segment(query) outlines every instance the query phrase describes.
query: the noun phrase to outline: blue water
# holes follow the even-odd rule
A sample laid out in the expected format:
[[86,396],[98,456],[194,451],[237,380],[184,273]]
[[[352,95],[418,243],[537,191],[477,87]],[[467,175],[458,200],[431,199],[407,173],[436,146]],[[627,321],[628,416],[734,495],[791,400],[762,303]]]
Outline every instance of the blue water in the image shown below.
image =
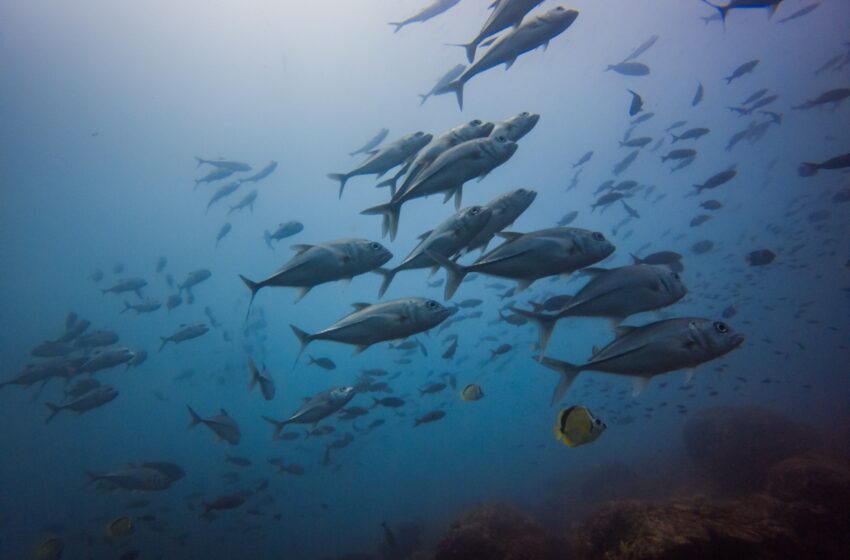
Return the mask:
[[[797,112],[790,107],[847,84],[850,67],[812,74],[828,58],[847,52],[850,3],[824,1],[814,13],[782,24],[776,20],[809,3],[786,0],[771,20],[763,10],[732,11],[725,25],[699,19],[714,12],[699,1],[574,2],[579,20],[547,46],[469,81],[462,113],[451,94],[418,101],[444,71],[463,60],[463,50],[446,45],[472,39],[487,16],[486,2],[465,1],[430,21],[394,32],[386,23],[417,12],[424,0],[336,2],[36,2],[0,3],[0,186],[0,362],[6,379],[37,360],[29,349],[61,335],[69,311],[120,334],[120,345],[149,351],[147,363],[125,372],[123,366],[94,375],[121,391],[117,400],[80,416],[64,411],[48,425],[46,402],[61,399],[64,382],[1,389],[0,557],[26,558],[45,537],[58,534],[65,543],[65,558],[116,558],[122,551],[141,550],[141,558],[320,558],[376,551],[384,538],[380,523],[417,522],[425,551],[460,511],[481,501],[507,501],[536,512],[563,505],[586,473],[615,460],[643,473],[682,457],[681,427],[695,411],[720,404],[761,404],[828,432],[848,410],[850,204],[831,200],[849,184],[841,169],[801,179],[797,165],[848,153],[848,105]],[[485,277],[463,283],[452,302],[481,297],[483,315],[419,339],[429,352],[406,355],[381,343],[354,357],[347,345],[316,341],[308,351],[338,364],[332,372],[294,360],[299,349],[289,323],[314,333],[348,313],[353,302],[375,302],[380,279],[375,273],[317,287],[296,305],[293,288],[263,289],[246,324],[248,293],[236,274],[262,279],[290,259],[289,245],[358,236],[383,242],[401,262],[421,235],[455,211],[438,196],[405,204],[397,240],[381,239],[380,218],[358,212],[388,200],[371,176],[351,179],[341,200],[327,173],[351,170],[360,160],[347,155],[383,127],[391,129],[387,142],[417,129],[436,134],[473,118],[498,121],[525,110],[542,116],[509,162],[464,189],[464,204],[482,204],[518,186],[535,189],[538,198],[509,230],[526,232],[553,226],[568,211],[579,210],[574,226],[603,232],[618,248],[603,267],[631,264],[629,253],[682,252],[688,296],[661,314],[717,318],[731,304],[738,310],[727,322],[748,337],[744,347],[698,369],[689,390],[680,371],[658,378],[634,401],[628,379],[583,373],[562,404],[585,404],[610,425],[594,444],[569,450],[552,437],[558,407],[548,406],[556,375],[533,361],[536,329],[495,321],[502,306],[577,291],[584,278],[545,280],[505,301],[485,283],[512,281]],[[368,434],[332,417],[323,422],[338,428],[330,438],[275,442],[262,415],[285,419],[306,397],[333,386],[353,384],[366,367],[401,372],[390,387],[409,402],[398,411],[378,407],[355,423],[360,429],[378,416],[387,422]],[[669,139],[656,153],[648,146],[622,176],[656,188],[627,200],[643,216],[612,232],[626,214],[619,204],[592,213],[593,192],[630,149],[617,147],[630,123],[627,88],[638,91],[654,116],[632,134]],[[139,461],[172,461],[187,474],[164,493],[130,493],[87,486],[84,471],[107,472]],[[145,295],[162,301],[175,291],[165,283],[202,267],[213,276],[194,290],[196,302],[146,315],[118,314],[134,294],[100,294],[120,277],[146,278]],[[258,170],[275,159],[278,171],[204,211],[209,197],[222,182],[192,188],[206,168],[196,169],[194,156],[243,160]],[[547,355],[580,363],[613,337],[606,320],[580,318],[561,321]],[[728,110],[762,87],[780,96],[768,109],[784,115],[759,141],[724,149],[731,135],[764,117],[740,117]],[[679,119],[712,132],[684,146],[699,149],[695,163],[673,174],[658,158],[670,150],[668,126]],[[187,507],[186,494],[201,492],[205,501],[255,486],[263,478],[270,487],[208,523]],[[231,449],[202,426],[187,432],[186,402],[206,418],[224,407],[242,428],[242,442]],[[418,295],[443,301],[442,289],[426,286],[427,270],[399,273],[384,299]],[[103,542],[104,526],[115,516],[153,514],[157,522],[139,522],[126,548]],[[652,69],[645,78],[602,72],[655,33],[659,42],[638,59]],[[157,351],[159,340],[184,324],[206,322],[205,305],[222,325],[205,336]],[[273,402],[248,389],[247,356],[266,363],[278,387]],[[304,231],[268,250],[262,232],[290,219],[304,223]],[[698,198],[686,196],[708,177],[736,163],[736,179]],[[420,397],[417,389],[447,371],[457,376],[458,389]],[[324,444],[347,431],[356,438],[323,466]],[[745,255],[767,247],[778,256],[768,267],[750,267]],[[225,213],[254,186],[260,193],[253,211]],[[754,57],[762,61],[755,71],[727,85],[723,78]],[[462,402],[457,391],[476,381],[487,396],[479,402]],[[276,473],[269,457],[304,466],[304,476]],[[445,419],[413,429],[414,419],[435,408],[446,411]],[[589,149],[595,152],[568,193],[574,163]],[[450,332],[461,337],[454,360],[441,359]],[[706,238],[716,245],[707,255],[693,255],[691,245]],[[514,345],[508,354],[481,365],[502,341]],[[710,197],[724,202],[721,211],[705,212],[697,203]],[[225,452],[251,459],[249,469],[225,463]],[[657,312],[630,317],[625,324],[640,325],[659,319]],[[246,336],[244,326],[263,316],[268,326]],[[227,220],[234,228],[216,248],[215,235]],[[690,106],[698,81],[706,88],[702,104]],[[699,212],[713,218],[697,228],[688,224]],[[126,504],[142,497],[152,505],[129,511]],[[357,395],[351,405],[370,406],[370,395]],[[163,273],[153,271],[160,255],[169,261]],[[226,472],[237,472],[240,480],[225,486]],[[627,425],[610,422],[627,414],[636,419]],[[827,218],[812,222],[810,214],[826,209]],[[187,380],[174,379],[189,367],[196,372]],[[97,284],[89,277],[97,268],[105,275]],[[546,1],[532,15],[555,7]]]

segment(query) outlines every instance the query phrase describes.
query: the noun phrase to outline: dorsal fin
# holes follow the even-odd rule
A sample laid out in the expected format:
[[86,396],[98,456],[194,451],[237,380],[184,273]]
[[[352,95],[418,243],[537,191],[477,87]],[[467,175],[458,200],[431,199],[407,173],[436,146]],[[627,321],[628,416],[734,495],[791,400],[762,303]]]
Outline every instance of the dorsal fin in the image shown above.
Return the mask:
[[370,306],[372,304],[360,302],[356,302],[351,304],[354,309],[358,311]]
[[298,254],[300,254],[308,250],[314,246],[315,245],[307,244],[294,244],[289,247]]
[[426,239],[432,232],[434,230],[429,230],[418,236],[418,238],[416,239],[422,240]]
[[621,326],[616,327],[615,332],[617,338],[620,338],[628,334],[637,329],[637,327],[620,325]]
[[221,408],[220,411],[221,414],[229,417],[229,415],[225,409]]

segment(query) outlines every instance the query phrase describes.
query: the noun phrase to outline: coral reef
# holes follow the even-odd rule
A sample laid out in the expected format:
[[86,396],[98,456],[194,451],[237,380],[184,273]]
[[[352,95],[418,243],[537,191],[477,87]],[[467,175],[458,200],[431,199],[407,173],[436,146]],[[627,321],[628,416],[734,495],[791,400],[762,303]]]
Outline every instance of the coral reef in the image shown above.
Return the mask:
[[683,434],[688,455],[711,479],[719,490],[730,492],[750,492],[760,490],[767,472],[771,466],[782,460],[811,448],[818,442],[811,431],[776,413],[754,406],[728,406],[707,409],[699,412],[686,423]]
[[435,560],[561,560],[565,557],[563,544],[547,534],[537,522],[527,515],[508,505],[495,503],[486,503],[467,512],[451,526],[438,545],[435,556]]

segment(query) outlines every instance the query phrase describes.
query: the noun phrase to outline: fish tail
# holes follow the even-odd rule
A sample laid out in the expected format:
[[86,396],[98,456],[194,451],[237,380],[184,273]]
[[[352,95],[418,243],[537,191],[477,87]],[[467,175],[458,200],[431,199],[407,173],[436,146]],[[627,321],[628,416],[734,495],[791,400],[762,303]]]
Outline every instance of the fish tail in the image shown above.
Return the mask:
[[195,158],[197,162],[196,168],[203,164],[204,163],[207,161],[197,156],[195,156]]
[[387,269],[382,267],[375,270],[374,272],[381,275],[383,279],[379,290],[378,296],[379,298],[383,297],[388,288],[397,272],[397,269]]
[[186,406],[190,415],[190,422],[187,429],[191,429],[196,425],[202,422],[202,418],[187,404]]
[[62,407],[53,403],[47,402],[46,405],[51,412],[45,421],[45,424],[50,422],[62,409]]
[[726,6],[720,6],[712,3],[707,0],[702,0],[705,4],[715,9],[719,12],[721,18],[721,22],[722,22],[725,29],[725,21],[727,13],[731,6],[731,4]]
[[472,43],[447,44],[447,46],[455,46],[463,48],[465,52],[467,59],[470,64],[472,63],[475,57],[476,51],[478,46],[476,42],[470,42]]
[[339,198],[341,199],[345,185],[349,177],[347,174],[335,173],[331,173],[327,174],[328,179],[329,178],[340,182],[339,191]]
[[798,175],[802,177],[807,177],[814,176],[817,172],[820,166],[816,163],[810,162],[804,162],[799,165],[798,170]]
[[274,426],[273,439],[279,439],[279,434],[283,429],[287,422],[285,421],[279,421],[272,418],[266,416],[262,416],[263,419],[269,423]]
[[427,255],[447,271],[447,277],[444,295],[445,300],[449,300],[454,294],[468,272],[469,274],[469,267],[465,267],[441,255],[426,250]]
[[571,363],[551,358],[543,357],[540,361],[541,364],[557,372],[560,376],[559,382],[554,391],[550,404],[553,405],[562,400],[573,382],[581,371],[580,367]]
[[162,342],[160,347],[159,349],[160,353],[164,347],[167,343],[168,342],[168,338],[164,337],[160,337]]
[[424,105],[424,104],[430,96],[432,94],[428,93],[430,94],[417,94],[420,98],[420,106]]
[[455,93],[459,107],[462,112],[463,108],[463,89],[465,82],[459,79],[448,84],[439,90],[437,93]]
[[512,306],[508,308],[516,314],[533,322],[538,327],[539,335],[540,357],[543,358],[558,320],[561,318],[561,314],[548,314],[520,309]]
[[246,321],[250,313],[251,307],[257,292],[262,286],[262,283],[255,282],[240,274],[239,276],[240,278],[250,291],[251,293],[248,309],[246,313]]
[[395,26],[394,33],[398,33],[406,24],[406,22],[388,22],[388,25]]
[[132,306],[126,301],[124,301],[124,309],[118,314],[122,314],[131,309],[132,309]]
[[273,249],[272,245],[271,244],[271,235],[269,231],[268,230],[264,230],[264,234],[263,235],[265,242],[269,248],[269,249]]
[[376,184],[376,188],[390,187],[392,195],[394,195],[396,190],[396,183],[399,177],[395,176],[380,182]]
[[673,138],[674,139],[670,142],[673,143],[674,143],[680,140],[680,136],[678,136],[675,134],[671,133],[671,135]]
[[373,409],[381,405],[379,399],[372,397],[373,403],[370,409]]
[[291,329],[298,339],[300,344],[300,347],[298,355],[296,358],[296,362],[301,355],[304,351],[307,346],[312,340],[311,335],[304,331],[294,325],[290,324]]
[[399,203],[391,201],[391,202],[365,209],[360,213],[364,215],[383,215],[384,219],[383,226],[383,235],[386,236],[388,232],[391,240],[394,240],[397,234],[401,206]]

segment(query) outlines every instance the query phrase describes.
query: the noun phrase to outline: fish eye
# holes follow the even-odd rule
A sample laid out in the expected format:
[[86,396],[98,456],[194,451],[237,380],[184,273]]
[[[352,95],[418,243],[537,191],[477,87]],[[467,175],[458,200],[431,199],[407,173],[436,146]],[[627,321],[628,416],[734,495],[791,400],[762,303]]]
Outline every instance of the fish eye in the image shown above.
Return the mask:
[[480,213],[480,208],[476,207],[471,210],[471,214],[476,215]]
[[503,136],[498,136],[496,139],[498,142],[503,143],[507,142],[507,139]]
[[729,329],[727,325],[722,322],[714,322],[714,327],[716,331],[722,334],[729,332]]
[[681,280],[681,278],[679,274],[675,272],[672,275],[674,279],[679,280]]
[[370,245],[370,248],[374,250],[377,250],[381,248],[380,244],[376,242],[372,242]]
[[598,426],[602,424],[600,419],[596,419],[595,422],[596,425]]
[[475,119],[470,122],[470,125],[475,126],[479,126],[483,123],[479,119]]
[[430,309],[435,309],[439,306],[438,305],[435,301],[431,300],[429,302],[428,300],[427,307]]
[[519,116],[526,117],[530,116],[531,115],[527,112],[523,112],[519,114],[521,115]]
[[604,241],[605,239],[604,235],[599,232],[594,232],[592,235],[593,239],[597,240],[598,241]]

